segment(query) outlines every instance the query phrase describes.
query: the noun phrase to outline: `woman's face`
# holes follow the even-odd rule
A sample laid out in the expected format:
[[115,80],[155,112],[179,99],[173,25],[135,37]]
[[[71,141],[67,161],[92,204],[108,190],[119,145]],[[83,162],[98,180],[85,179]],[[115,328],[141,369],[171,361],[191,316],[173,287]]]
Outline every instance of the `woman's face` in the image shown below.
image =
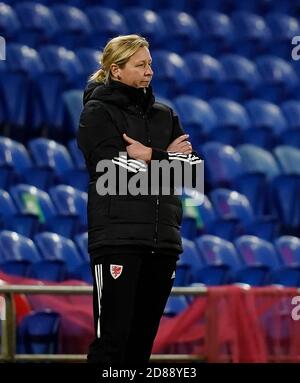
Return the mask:
[[153,70],[151,68],[152,59],[149,50],[145,47],[141,47],[135,54],[131,56],[129,60],[122,69],[118,67],[116,71],[115,77],[119,77],[119,81],[133,87],[140,88],[148,87],[152,78],[153,74]]

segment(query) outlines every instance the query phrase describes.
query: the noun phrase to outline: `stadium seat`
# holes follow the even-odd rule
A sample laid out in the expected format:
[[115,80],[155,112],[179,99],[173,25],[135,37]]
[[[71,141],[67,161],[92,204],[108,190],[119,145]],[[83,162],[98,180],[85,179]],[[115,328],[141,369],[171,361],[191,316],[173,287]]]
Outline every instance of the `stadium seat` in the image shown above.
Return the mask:
[[59,32],[57,21],[50,8],[42,4],[31,2],[18,2],[14,7],[15,10],[21,23],[22,29],[21,29],[18,37],[18,41],[31,47],[36,48],[42,45],[51,43],[51,39]]
[[280,174],[280,170],[277,162],[273,156],[272,153],[252,144],[243,144],[236,148],[242,160],[244,172],[240,177],[236,179],[234,185],[239,192],[247,196],[248,199],[257,215],[275,215],[274,207],[272,203],[271,182],[274,178]]
[[[44,70],[44,66],[36,50],[25,45],[17,43],[12,43],[6,45],[6,66],[2,69],[3,73],[0,77],[0,83],[1,95],[3,100],[6,123],[10,128],[9,133],[15,139],[19,139],[26,140],[27,138],[41,122],[41,109],[38,103],[37,96],[38,83],[43,76]],[[30,124],[30,129],[25,129],[26,123]]]
[[206,99],[210,99],[210,98],[218,95],[219,87],[219,83],[223,80],[225,76],[223,68],[220,62],[215,58],[207,54],[203,54],[198,51],[193,52],[184,54],[184,59],[190,71],[191,79],[191,83],[186,91],[190,95]]
[[210,105],[214,112],[217,118],[217,125],[215,129],[210,133],[209,138],[216,141],[235,146],[241,142],[244,132],[249,130],[250,126],[250,120],[247,112],[245,108],[240,104],[236,102],[229,99],[223,98],[214,98],[209,101]]
[[253,236],[243,236],[235,240],[235,245],[246,263],[249,265],[260,265],[261,269],[265,270],[266,274],[260,281],[261,285],[268,284],[277,284],[287,286],[299,286],[300,280],[300,269],[298,266],[288,265],[284,264],[275,249],[271,243]]
[[10,193],[17,207],[21,214],[31,214],[36,216],[39,222],[39,231],[45,230],[49,230],[67,237],[71,237],[78,232],[77,221],[74,221],[74,218],[70,216],[60,215],[57,211],[48,193],[41,190],[33,186],[24,184],[19,184],[10,188]]
[[0,232],[0,268],[3,272],[16,275],[25,277],[29,275],[30,265],[40,261],[41,257],[32,240],[17,233],[13,231],[4,230]]
[[300,175],[300,169],[298,165],[300,160],[300,149],[295,148],[287,145],[282,145],[275,147],[273,151],[275,157],[279,164],[282,173],[289,175]]
[[176,97],[173,101],[181,122],[184,128],[185,132],[189,133],[190,139],[194,146],[206,139],[208,135],[216,126],[217,119],[214,113],[209,104],[205,101],[189,95],[181,95],[183,96]]
[[244,132],[244,142],[256,145],[266,149],[272,149],[276,145],[278,138],[287,127],[286,121],[279,107],[275,104],[265,100],[253,99],[244,103],[244,105],[251,120],[251,128]]
[[64,4],[55,4],[51,9],[57,21],[60,30],[57,34],[55,39],[52,39],[52,42],[70,49],[79,48],[77,47],[83,46],[87,43],[92,30],[92,27],[88,18],[85,13],[75,6]]
[[200,48],[202,52],[207,53],[212,55],[216,55],[230,51],[233,38],[233,27],[231,23],[230,18],[225,14],[210,10],[204,10],[196,13],[196,19],[198,23],[202,36]]
[[75,245],[73,241],[68,238],[63,237],[57,234],[48,232],[38,233],[34,238],[36,245],[40,251],[43,259],[53,261],[59,261],[66,265],[66,271],[70,274],[79,266],[83,263],[83,261],[79,254]]
[[95,6],[89,6],[84,10],[89,19],[93,28],[92,35],[89,42],[88,46],[97,49],[102,49],[106,44],[108,40],[116,36],[121,35],[128,34],[128,28],[125,19],[122,14],[117,11],[121,8],[114,9],[110,8],[112,3],[110,2],[109,7],[94,5]]
[[192,15],[182,11],[177,11],[173,9],[168,9],[160,12],[163,21],[165,26],[168,38],[165,38],[163,46],[165,50],[173,51],[179,54],[183,54],[187,52],[197,50],[200,44],[201,34],[200,30],[196,21]]
[[204,159],[205,171],[206,182],[209,184],[210,188],[221,186],[226,187],[230,187],[233,185],[234,179],[243,173],[243,164],[241,158],[239,154],[232,146],[224,144],[220,142],[211,141],[207,142],[201,146],[200,152]]
[[280,136],[280,144],[286,145],[293,146],[300,149],[300,101],[296,100],[288,100],[281,104],[281,110],[287,122],[287,128]]
[[[214,190],[209,194],[214,207],[220,219],[220,224],[223,224],[229,221],[229,223],[236,223],[235,231],[233,233],[233,238],[224,238],[230,240],[239,235],[244,234],[248,234],[257,235],[258,237],[270,240],[277,234],[277,221],[273,218],[262,216],[256,216],[253,209],[245,195],[241,194],[236,191],[223,188],[214,189]],[[214,224],[214,230],[218,230],[218,225]],[[218,235],[218,232],[213,233]]]
[[[155,10],[138,7],[130,7],[124,10],[123,15],[125,18],[127,25],[131,25],[132,33],[137,33],[141,35],[148,40],[152,49],[161,49],[166,39],[167,33],[166,26],[160,14],[156,13]],[[131,20],[135,20],[134,24]]]
[[3,36],[7,42],[14,41],[16,41],[17,36],[19,33],[21,26],[20,21],[15,11],[12,6],[9,5],[7,1],[4,3],[3,1],[0,5],[0,32],[1,36]]
[[68,146],[69,152],[72,158],[74,164],[77,169],[85,169],[86,171],[86,167],[84,157],[82,153],[78,147],[76,138],[72,138],[68,143]]
[[[248,283],[252,282],[249,276],[252,275],[259,277],[261,272],[255,267],[248,267],[240,257],[232,243],[214,235],[203,235],[195,240],[197,249],[207,265],[211,267],[210,272],[214,277],[219,277],[219,280],[216,279],[211,281],[217,284],[240,283]],[[215,276],[213,273],[214,270]],[[217,273],[218,270],[219,276]]]
[[70,277],[73,279],[77,279],[85,282],[91,285],[93,284],[93,280],[90,262],[89,261],[85,261],[74,270],[69,276]]
[[299,86],[299,77],[291,64],[287,61],[275,56],[269,55],[259,56],[255,61],[256,65],[261,77],[260,83],[256,91],[257,97],[272,102],[279,103],[295,96]]
[[74,241],[76,245],[83,260],[88,261],[89,261],[88,246],[88,232],[83,232],[85,233],[81,233],[74,236]]
[[87,83],[88,79],[92,73],[99,69],[100,65],[100,59],[101,51],[96,49],[85,47],[80,47],[82,48],[78,48],[74,49],[74,51],[81,64],[82,70],[82,76],[85,78]]
[[184,296],[170,296],[167,301],[165,306],[163,315],[167,317],[174,317],[179,314],[183,311],[188,307],[188,303],[186,297]]
[[300,240],[298,237],[292,236],[282,236],[278,238],[277,238],[274,242],[275,247],[279,254],[284,265],[293,267],[294,266],[300,266]]
[[234,37],[234,43],[233,43],[235,52],[250,58],[254,58],[258,55],[265,54],[268,47],[271,42],[271,33],[270,29],[262,16],[257,14],[244,11],[237,11],[232,13],[231,20],[235,30]]
[[254,63],[242,56],[234,54],[228,54],[221,57],[220,61],[224,69],[225,75],[224,79],[219,86],[220,90],[220,95],[238,101],[247,99],[252,97],[255,95],[256,89],[260,83],[261,79],[256,67]]
[[54,178],[54,183],[60,183],[64,181],[69,173],[74,169],[74,167],[71,156],[65,146],[54,141],[44,138],[34,138],[28,143],[28,147],[33,158],[35,162],[36,166],[46,169],[47,171],[52,170]]
[[54,204],[61,215],[70,216],[78,219],[80,224],[79,231],[86,231],[87,227],[87,193],[79,191],[68,185],[58,185],[49,189],[49,193]]
[[292,17],[291,15],[283,14],[275,11],[268,14],[265,19],[267,24],[272,32],[272,42],[269,46],[268,49],[270,53],[283,58],[287,60],[291,60],[291,47],[292,49],[291,41],[294,36],[300,35],[300,30],[299,23],[296,17]]
[[45,310],[34,311],[24,317],[19,325],[17,329],[17,341],[18,345],[17,352],[24,354],[54,354],[59,352],[59,335],[61,320],[60,314],[49,309],[43,309]]
[[190,76],[189,69],[186,64],[182,57],[177,54],[173,52],[162,50],[153,50],[152,53],[153,64],[153,68],[155,75],[152,80],[154,88],[159,95],[163,97],[169,98],[173,98],[185,92],[190,81]]

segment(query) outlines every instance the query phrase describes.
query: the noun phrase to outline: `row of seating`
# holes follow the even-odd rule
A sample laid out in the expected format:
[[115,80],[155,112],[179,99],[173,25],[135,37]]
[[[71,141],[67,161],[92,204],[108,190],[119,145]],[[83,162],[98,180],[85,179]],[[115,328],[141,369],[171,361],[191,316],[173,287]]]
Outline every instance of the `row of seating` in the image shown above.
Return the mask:
[[34,240],[13,231],[3,230],[0,233],[0,270],[5,273],[12,274],[35,279],[59,282],[68,279],[75,279],[82,280],[88,283],[92,283],[92,279],[87,250],[87,232],[75,236],[73,240],[64,237],[52,232],[43,232],[34,236]]
[[76,138],[69,141],[67,147],[52,140],[41,138],[36,138],[29,141],[27,145],[28,149],[20,142],[11,139],[7,137],[0,137],[0,188],[7,189],[17,183],[28,183],[42,190],[47,190],[52,186],[62,183],[69,185],[82,191],[87,191],[88,179],[88,175],[82,153],[78,148]]
[[219,237],[211,235],[202,235],[193,241],[183,238],[184,251],[178,263],[175,282],[175,286],[186,286],[197,283],[201,283],[209,286],[226,284],[231,283],[239,283],[248,284],[252,286],[260,286],[273,284],[277,284],[285,286],[300,286],[300,238],[292,236],[282,236],[278,238],[272,243],[254,236],[248,235],[241,236],[232,242],[227,241]]
[[[244,235],[237,237],[232,243],[215,235],[205,234],[195,238],[193,241],[183,237],[183,252],[178,262],[175,280],[175,286],[186,286],[196,283],[201,283],[207,285],[222,285],[230,283],[246,283],[253,286],[258,286],[270,284],[281,284],[287,286],[300,286],[300,238],[293,236],[281,236],[272,242],[250,235]],[[38,234],[34,237],[34,241],[11,231],[0,231],[0,269],[5,272],[44,280],[61,281],[69,278],[85,280],[88,284],[92,281],[87,250],[87,233],[77,235],[73,241],[53,233],[47,232]]]
[[[299,0],[285,0],[284,2],[281,0],[253,0],[249,1],[231,0],[179,0],[174,3],[174,0],[166,0],[162,1],[158,0],[32,0],[32,2],[50,5],[64,3],[76,6],[84,10],[87,7],[91,5],[99,5],[108,6],[118,10],[123,7],[136,6],[144,6],[150,9],[154,9],[158,11],[165,9],[170,9],[183,10],[193,12],[196,10],[205,9],[210,9],[228,13],[228,14],[234,10],[245,10],[263,14],[272,10],[292,14],[299,12],[300,5]],[[28,0],[6,0],[5,3],[13,5]]]
[[[87,46],[98,48],[103,47],[109,38],[116,35],[137,32],[148,38],[154,48],[173,50],[180,53],[200,49],[204,52],[216,54],[229,50],[252,56],[264,52],[276,53],[286,58],[290,57],[289,45],[293,37],[300,34],[300,29],[298,21],[295,17],[289,16],[276,10],[268,14],[263,18],[256,14],[245,11],[236,11],[229,16],[215,10],[199,9],[189,13],[174,9],[173,4],[171,9],[156,11],[144,4],[129,7],[124,4],[118,10],[105,6],[98,5],[88,6],[83,10],[68,4],[56,4],[49,6],[32,2],[21,2],[11,6],[1,2],[2,20],[1,24],[4,37],[8,40],[23,43],[33,47],[38,47],[44,44],[58,44],[70,48],[81,46]],[[131,24],[134,19],[134,28]]]
[[46,192],[28,184],[16,184],[7,191],[1,189],[0,196],[0,228],[11,230],[32,238],[37,233],[44,231],[52,231],[68,238],[72,238],[77,234],[87,230],[87,193],[75,189],[68,185],[58,185],[51,188]]

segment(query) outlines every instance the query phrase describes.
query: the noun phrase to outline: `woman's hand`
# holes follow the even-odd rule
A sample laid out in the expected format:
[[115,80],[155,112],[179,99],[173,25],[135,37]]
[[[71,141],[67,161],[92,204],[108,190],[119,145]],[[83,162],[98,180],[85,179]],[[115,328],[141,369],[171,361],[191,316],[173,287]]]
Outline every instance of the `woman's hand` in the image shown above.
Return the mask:
[[188,154],[192,153],[192,147],[191,143],[186,139],[190,136],[187,134],[185,134],[178,137],[168,146],[167,151],[174,152],[179,152],[184,154]]
[[133,139],[128,136],[127,136],[124,132],[123,137],[127,143],[129,143],[126,148],[128,154],[131,158],[138,159],[145,161],[147,163],[151,160],[152,154],[152,148],[148,147]]

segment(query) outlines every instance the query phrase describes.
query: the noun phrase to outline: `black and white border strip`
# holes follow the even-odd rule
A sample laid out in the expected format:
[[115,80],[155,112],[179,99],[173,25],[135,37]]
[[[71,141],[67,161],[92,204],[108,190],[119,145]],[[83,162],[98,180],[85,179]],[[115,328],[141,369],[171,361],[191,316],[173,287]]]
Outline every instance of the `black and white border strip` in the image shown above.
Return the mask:
[[202,162],[202,159],[201,159],[197,156],[193,154],[186,154],[175,152],[168,152],[169,160],[177,160],[185,162],[189,162],[191,165],[196,164]]
[[115,164],[124,168],[128,170],[136,173],[140,171],[145,172],[147,171],[147,167],[144,163],[137,160],[131,159],[127,159],[126,156],[119,156],[121,157],[116,157],[111,161]]

